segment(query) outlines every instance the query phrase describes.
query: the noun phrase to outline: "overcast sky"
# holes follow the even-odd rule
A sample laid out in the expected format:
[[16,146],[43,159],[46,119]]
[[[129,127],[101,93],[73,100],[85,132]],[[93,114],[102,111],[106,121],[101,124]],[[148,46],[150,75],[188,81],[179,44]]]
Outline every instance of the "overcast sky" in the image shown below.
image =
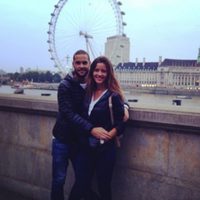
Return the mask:
[[[121,8],[126,14],[123,19],[127,24],[124,31],[131,42],[131,53],[130,58],[134,63],[136,56],[141,62],[144,56],[147,61],[158,61],[159,55],[163,58],[192,59],[196,59],[200,45],[200,0],[121,0],[122,4]],[[59,0],[0,0],[0,25],[1,29],[0,36],[0,68],[7,72],[12,72],[19,71],[20,67],[36,69],[56,71],[54,64],[50,58],[48,50],[47,38],[48,24],[51,18],[50,13],[54,11],[54,6]],[[67,2],[64,7],[69,5]],[[72,0],[68,0],[69,4]],[[78,0],[82,2],[83,0]]]

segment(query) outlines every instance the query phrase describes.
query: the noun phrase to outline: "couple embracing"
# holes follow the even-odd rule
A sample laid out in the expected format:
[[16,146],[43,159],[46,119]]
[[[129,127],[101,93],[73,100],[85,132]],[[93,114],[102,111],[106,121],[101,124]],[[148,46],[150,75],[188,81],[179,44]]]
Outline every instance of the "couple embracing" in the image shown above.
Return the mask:
[[[116,155],[116,136],[122,134],[124,127],[124,123],[128,118],[128,113],[127,106],[124,102],[123,95],[118,82],[115,77],[113,68],[111,62],[104,56],[97,57],[91,64],[90,58],[87,52],[83,50],[78,50],[73,57],[73,72],[65,77],[61,82],[58,89],[58,116],[53,130],[52,151],[52,177],[51,200],[64,200],[64,187],[67,171],[69,161],[71,161],[75,175],[75,182],[69,196],[69,200],[95,200],[95,198],[102,200],[112,200],[111,189],[111,183]],[[94,173],[96,173],[99,198],[91,190],[91,184]],[[112,105],[112,109],[109,108],[109,98]],[[112,122],[111,111],[113,118]]]

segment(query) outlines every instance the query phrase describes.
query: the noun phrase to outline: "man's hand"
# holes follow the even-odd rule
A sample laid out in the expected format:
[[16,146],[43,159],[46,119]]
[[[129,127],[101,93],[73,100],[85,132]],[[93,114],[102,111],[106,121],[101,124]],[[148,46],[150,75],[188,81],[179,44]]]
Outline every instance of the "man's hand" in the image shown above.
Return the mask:
[[129,113],[128,108],[127,106],[124,106],[124,115],[123,120],[124,122],[128,121],[129,117]]
[[113,137],[109,134],[110,133],[103,128],[101,127],[96,127],[91,130],[91,134],[98,139],[107,140],[111,139]]

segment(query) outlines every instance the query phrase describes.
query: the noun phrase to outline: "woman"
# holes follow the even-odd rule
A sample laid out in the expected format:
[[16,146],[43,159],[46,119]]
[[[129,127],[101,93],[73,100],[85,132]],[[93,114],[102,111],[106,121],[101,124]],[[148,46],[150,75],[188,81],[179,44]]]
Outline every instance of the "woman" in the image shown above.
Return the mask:
[[[117,80],[116,80],[111,62],[106,58],[106,57],[102,56],[97,58],[92,62],[89,73],[88,78],[87,89],[87,93],[85,103],[85,108],[84,117],[90,121],[94,126],[101,127],[108,131],[109,139],[106,141],[102,141],[100,137],[96,138],[93,136],[86,136],[81,139],[81,150],[79,156],[77,157],[76,176],[76,181],[72,189],[69,200],[77,200],[84,196],[87,196],[87,200],[89,199],[94,200],[94,198],[89,191],[90,186],[94,173],[96,173],[97,179],[98,190],[101,200],[111,200],[111,183],[115,160],[116,152],[115,137],[121,133],[123,129],[124,105],[123,96]],[[112,124],[110,115],[109,104],[109,99],[110,95],[112,99],[113,114],[114,120],[114,124]]]

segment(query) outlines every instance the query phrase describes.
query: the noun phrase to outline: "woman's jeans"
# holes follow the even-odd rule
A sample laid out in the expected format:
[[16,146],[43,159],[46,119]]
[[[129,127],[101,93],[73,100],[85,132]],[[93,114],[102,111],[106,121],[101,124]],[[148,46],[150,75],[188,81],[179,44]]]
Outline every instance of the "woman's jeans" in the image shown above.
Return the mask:
[[81,150],[76,157],[76,161],[74,166],[76,179],[70,194],[69,200],[79,200],[83,198],[83,197],[87,197],[85,199],[94,200],[94,198],[89,196],[91,195],[90,191],[91,183],[95,172],[96,174],[97,182],[99,195],[101,200],[110,200],[112,199],[111,190],[111,183],[113,171],[116,155],[116,148],[114,143],[108,143],[95,147],[81,148]]
[[67,169],[69,161],[69,159],[73,160],[72,158],[76,153],[77,149],[77,145],[73,144],[69,144],[63,143],[57,139],[54,138],[52,141],[52,177],[51,196],[51,200],[64,200],[64,186],[67,173]]

